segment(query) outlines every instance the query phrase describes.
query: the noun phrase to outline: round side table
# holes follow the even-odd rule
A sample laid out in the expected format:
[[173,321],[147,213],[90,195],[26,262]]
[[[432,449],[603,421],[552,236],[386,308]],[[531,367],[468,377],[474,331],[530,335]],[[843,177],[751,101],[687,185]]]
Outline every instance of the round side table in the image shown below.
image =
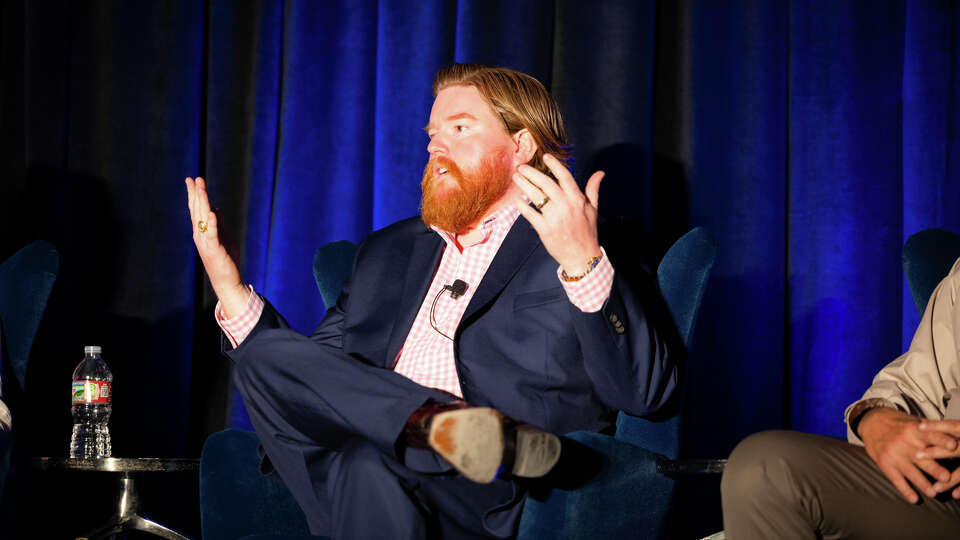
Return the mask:
[[150,472],[194,472],[198,470],[199,458],[122,458],[76,459],[57,457],[39,457],[32,459],[31,467],[44,471],[89,471],[118,473],[117,512],[108,522],[81,537],[90,540],[99,540],[113,537],[130,530],[139,530],[163,538],[174,540],[190,540],[186,536],[152,521],[137,514],[139,507],[139,500],[134,481],[134,476],[139,473]]

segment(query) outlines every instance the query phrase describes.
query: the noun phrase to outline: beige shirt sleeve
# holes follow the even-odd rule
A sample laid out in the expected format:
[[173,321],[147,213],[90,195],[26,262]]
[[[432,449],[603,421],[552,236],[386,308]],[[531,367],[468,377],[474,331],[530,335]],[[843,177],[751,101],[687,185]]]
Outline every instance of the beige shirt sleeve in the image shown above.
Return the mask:
[[10,412],[6,405],[0,399],[0,431],[6,431],[11,429],[12,425],[12,417]]
[[[0,431],[6,431],[11,429],[12,425],[12,416],[8,408],[1,399],[0,400]],[[0,379],[0,388],[2,388],[2,379]],[[2,397],[2,390],[0,390],[0,398]]]
[[892,407],[920,417],[939,420],[943,419],[950,390],[960,388],[960,361],[957,354],[960,349],[960,336],[954,329],[960,329],[960,306],[957,301],[960,290],[960,259],[958,259],[947,276],[941,282],[932,294],[908,351],[884,367],[877,375],[860,400],[847,407],[844,416],[847,426],[847,436],[850,443],[864,445],[850,427],[850,422],[867,409],[878,406]]

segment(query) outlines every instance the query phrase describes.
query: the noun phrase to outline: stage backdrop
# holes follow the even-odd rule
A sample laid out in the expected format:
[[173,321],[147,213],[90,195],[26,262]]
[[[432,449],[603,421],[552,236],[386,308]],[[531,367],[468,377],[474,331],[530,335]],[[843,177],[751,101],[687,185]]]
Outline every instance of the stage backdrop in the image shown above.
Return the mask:
[[875,372],[907,346],[918,318],[901,273],[900,248],[909,234],[934,225],[960,231],[960,98],[958,5],[947,1],[663,1],[433,0],[73,2],[13,0],[0,7],[0,231],[0,258],[37,237],[51,240],[61,251],[61,269],[27,376],[29,411],[23,414],[32,452],[53,456],[65,452],[70,422],[66,386],[85,344],[100,344],[116,376],[114,446],[118,455],[197,455],[205,435],[226,426],[250,426],[229,381],[229,364],[220,354],[211,293],[193,252],[183,177],[204,175],[245,279],[270,299],[296,328],[308,333],[324,314],[310,271],[313,250],[330,240],[360,240],[372,230],[417,213],[433,73],[453,61],[477,61],[520,69],[545,82],[563,110],[575,149],[575,173],[582,182],[597,167],[609,172],[601,190],[600,213],[635,221],[638,240],[660,253],[691,226],[704,225],[716,234],[718,257],[695,332],[689,378],[684,454],[695,457],[724,457],[742,437],[762,429],[787,428],[841,436],[843,408],[865,389]]

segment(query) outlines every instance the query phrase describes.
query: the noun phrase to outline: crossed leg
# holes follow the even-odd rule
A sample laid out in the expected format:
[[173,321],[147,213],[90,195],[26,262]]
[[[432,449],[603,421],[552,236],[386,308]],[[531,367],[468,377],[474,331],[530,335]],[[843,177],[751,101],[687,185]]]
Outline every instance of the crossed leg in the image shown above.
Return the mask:
[[304,511],[312,534],[344,538],[364,538],[388,536],[392,538],[463,537],[511,536],[515,529],[523,495],[512,481],[499,480],[487,485],[475,484],[453,473],[444,461],[429,451],[403,451],[396,443],[411,413],[426,402],[451,400],[448,394],[421,386],[392,371],[367,365],[333,348],[320,345],[286,328],[261,331],[256,340],[245,344],[244,360],[236,362],[235,380],[269,460]]

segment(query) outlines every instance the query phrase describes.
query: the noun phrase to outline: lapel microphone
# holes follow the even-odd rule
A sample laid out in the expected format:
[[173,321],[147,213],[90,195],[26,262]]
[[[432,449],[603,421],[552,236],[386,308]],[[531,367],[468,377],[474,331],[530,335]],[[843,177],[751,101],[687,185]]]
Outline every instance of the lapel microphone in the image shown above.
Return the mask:
[[444,285],[443,289],[450,291],[452,299],[456,299],[464,294],[467,288],[467,284],[462,280],[458,279],[451,285]]
[[434,299],[430,309],[429,320],[431,327],[441,335],[448,339],[453,340],[452,338],[441,331],[437,326],[435,320],[434,312],[437,301],[444,291],[450,290],[451,299],[456,299],[463,295],[467,288],[467,285],[465,281],[458,279],[453,282],[453,285],[443,285],[442,289],[437,294]]

